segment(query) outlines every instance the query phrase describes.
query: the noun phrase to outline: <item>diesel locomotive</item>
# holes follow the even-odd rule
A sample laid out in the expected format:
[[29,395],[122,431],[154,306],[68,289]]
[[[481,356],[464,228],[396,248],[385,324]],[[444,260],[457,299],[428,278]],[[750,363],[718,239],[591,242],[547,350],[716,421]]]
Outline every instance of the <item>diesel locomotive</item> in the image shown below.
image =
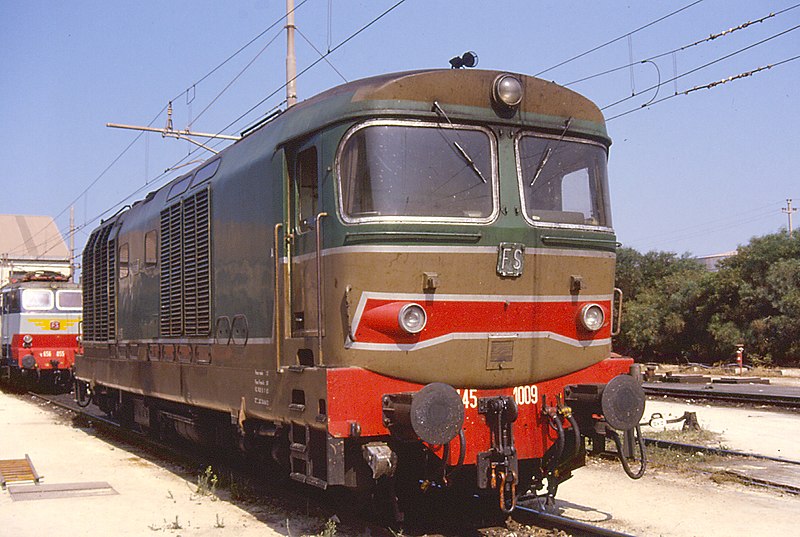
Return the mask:
[[45,389],[69,388],[72,384],[72,369],[75,356],[81,349],[80,323],[82,311],[81,292],[79,285],[70,281],[66,276],[51,271],[36,271],[13,279],[0,289],[0,336],[2,340],[2,353],[0,357],[0,378],[20,387],[39,387]]
[[[225,150],[106,221],[93,231],[83,253],[83,354],[76,359],[77,397],[142,430],[269,455],[294,479],[321,488],[338,486],[364,490],[383,482],[423,489],[448,486],[485,494],[505,512],[529,489],[551,498],[559,484],[585,463],[588,438],[592,449],[605,449],[607,437],[615,440],[626,471],[635,478],[644,471],[644,446],[635,436],[645,399],[630,360],[609,357],[622,297],[613,290],[616,240],[611,224],[607,178],[608,137],[601,112],[590,100],[554,83],[514,73],[452,69],[389,74],[344,84],[300,103],[250,130]],[[629,459],[638,459],[639,472],[630,469]]]

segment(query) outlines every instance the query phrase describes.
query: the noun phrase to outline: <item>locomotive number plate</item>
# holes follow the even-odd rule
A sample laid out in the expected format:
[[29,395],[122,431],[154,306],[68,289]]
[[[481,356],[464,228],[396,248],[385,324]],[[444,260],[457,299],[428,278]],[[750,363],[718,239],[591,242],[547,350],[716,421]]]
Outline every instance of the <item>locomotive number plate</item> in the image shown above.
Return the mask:
[[499,244],[498,251],[497,272],[499,276],[508,277],[517,277],[522,274],[524,265],[524,244],[518,243],[504,243]]

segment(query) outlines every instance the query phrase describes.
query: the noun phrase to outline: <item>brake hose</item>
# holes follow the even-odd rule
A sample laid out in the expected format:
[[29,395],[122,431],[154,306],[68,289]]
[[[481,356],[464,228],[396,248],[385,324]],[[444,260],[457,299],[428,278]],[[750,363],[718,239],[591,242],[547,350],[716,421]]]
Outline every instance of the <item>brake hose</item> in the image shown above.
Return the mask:
[[573,457],[578,455],[580,450],[581,442],[581,435],[579,427],[572,413],[568,413],[567,418],[573,431],[574,443]]
[[557,415],[552,417],[548,414],[551,424],[556,430],[558,434],[557,447],[552,460],[547,463],[547,472],[552,473],[555,469],[563,454],[565,442],[565,435],[563,427],[560,420]]
[[632,479],[639,479],[644,475],[646,467],[646,461],[644,440],[640,430],[640,426],[636,425],[634,429],[637,437],[637,442],[639,447],[640,457],[640,468],[635,474],[631,469],[624,454],[620,437],[617,432],[609,427],[607,431],[611,436],[616,446],[618,457],[626,474]]
[[[86,408],[91,404],[93,395],[92,397],[91,391],[88,389],[88,385],[76,379],[75,382],[75,390],[76,404],[81,408]],[[87,386],[85,390],[80,387],[83,385]],[[88,392],[88,397],[84,398],[87,392]]]
[[465,459],[466,449],[465,433],[463,427],[459,432],[459,439],[460,445],[458,461],[453,469],[448,472],[447,469],[447,464],[449,460],[450,448],[450,441],[445,446],[445,451],[443,459],[444,469],[443,476],[446,485],[448,480],[448,479],[462,467]]

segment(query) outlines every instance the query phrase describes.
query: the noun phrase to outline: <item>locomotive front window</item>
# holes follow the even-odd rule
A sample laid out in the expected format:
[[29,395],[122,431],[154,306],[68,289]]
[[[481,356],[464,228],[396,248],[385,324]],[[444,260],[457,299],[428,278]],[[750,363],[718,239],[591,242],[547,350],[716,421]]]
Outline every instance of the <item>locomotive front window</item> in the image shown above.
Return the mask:
[[360,126],[347,134],[339,153],[340,201],[344,220],[351,222],[378,220],[453,221],[466,220],[488,222],[497,214],[497,193],[493,139],[485,129],[434,124],[373,121]]
[[82,310],[82,293],[78,290],[59,290],[56,294],[57,309],[69,311],[72,310]]
[[54,306],[54,299],[52,291],[45,289],[24,289],[22,293],[22,309],[25,311],[29,310],[34,311],[39,311],[52,310]]
[[526,218],[533,223],[542,223],[611,227],[608,197],[606,149],[599,144],[562,139],[523,135],[518,139],[517,157]]

